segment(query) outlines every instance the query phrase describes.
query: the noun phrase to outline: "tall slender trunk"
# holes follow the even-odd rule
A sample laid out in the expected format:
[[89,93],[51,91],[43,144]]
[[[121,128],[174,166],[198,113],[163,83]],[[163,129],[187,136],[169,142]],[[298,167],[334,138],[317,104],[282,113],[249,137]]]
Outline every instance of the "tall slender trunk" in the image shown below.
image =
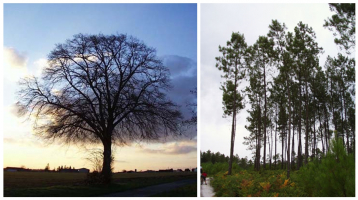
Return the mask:
[[[316,106],[314,106],[313,113],[313,124],[314,128],[313,132],[314,136],[313,149],[313,153],[312,151],[313,157],[316,157],[316,132],[315,128],[316,120],[315,116],[316,112],[315,112],[316,110]],[[314,100],[315,104],[316,102],[315,90],[313,91],[314,95],[312,96],[314,96]],[[315,88],[315,82],[313,78],[313,88]]]
[[237,60],[235,63],[235,74],[234,79],[235,77],[234,84],[235,88],[234,90],[233,107],[232,131],[231,138],[230,156],[229,162],[228,175],[231,175],[232,173],[232,167],[233,157],[234,145],[236,130],[236,99],[237,81]]
[[281,165],[281,169],[283,169],[284,159],[284,143],[285,145],[284,139],[284,135],[285,127],[282,131],[282,135],[281,133],[282,137],[282,156],[281,154],[282,160]]
[[[330,93],[331,97],[330,95],[331,99],[331,103],[332,117],[332,121],[334,125],[336,131],[337,129],[337,121],[335,115],[334,99],[333,92],[333,83],[332,78],[330,79],[331,87]],[[327,149],[328,151],[328,148]]]
[[[344,124],[343,113],[344,115],[343,109],[344,111],[343,104],[343,96],[341,99],[342,104],[341,107],[341,132],[342,136],[343,144],[345,144],[344,131]],[[342,97],[342,94],[341,95]]]
[[294,118],[295,114],[294,110],[295,106],[294,101],[292,101],[292,105],[293,103],[292,108],[293,108],[291,118],[292,116],[292,122],[293,120],[292,127],[293,125],[292,130],[292,142],[291,157],[292,162],[291,169],[292,169],[295,164],[294,157],[294,151],[295,147],[294,143],[295,139],[294,141],[295,129],[295,125],[294,120],[295,122],[295,116]]
[[277,127],[278,119],[277,121],[278,117],[277,118],[278,114],[278,106],[276,103],[276,120],[275,135],[275,155],[274,153],[275,159],[275,168],[276,170],[277,159],[277,155],[276,157],[277,153]]
[[299,138],[298,144],[299,142],[298,147],[298,168],[297,166],[298,170],[299,170],[302,165],[302,151],[301,134],[301,129],[302,121],[301,123],[302,114],[301,103],[302,105],[301,100],[302,100],[301,85],[301,79],[299,75],[299,117],[298,115],[299,119],[298,127],[299,129],[299,133],[298,140]]
[[320,126],[319,125],[321,139],[322,147],[323,155],[325,151],[324,140],[324,139],[322,131],[322,126],[321,117],[320,104],[318,107],[318,114]]
[[258,125],[257,123],[255,132],[256,136],[255,134],[256,138],[255,136],[256,151],[255,153],[256,153],[255,158],[254,161],[255,159],[254,166],[254,170],[258,170],[257,163],[258,158],[257,160],[258,150]]
[[236,119],[235,118],[235,114],[233,114],[232,129],[231,140],[230,153],[229,166],[228,171],[228,175],[231,175],[232,171],[233,154],[234,147],[235,133],[235,123]]
[[290,162],[291,164],[290,155],[290,139],[291,123],[291,98],[288,79],[287,82],[287,88],[288,102],[288,106],[289,114],[288,118],[289,120],[288,137],[288,144],[287,148],[288,146],[287,155],[287,179],[291,178],[290,177]]
[[[259,172],[260,168],[260,158],[261,142],[261,105],[259,105],[259,109],[258,124],[258,139],[257,154],[257,169]],[[260,99],[259,101],[261,101]]]
[[[268,134],[267,138],[268,148],[268,152],[269,162],[271,160],[270,157],[270,148],[271,150],[270,143],[270,137]],[[269,166],[271,167],[271,165]],[[271,169],[272,168],[270,168],[270,169]]]
[[316,148],[317,150],[316,144],[317,146],[316,141],[316,130],[315,121],[314,121],[313,125],[314,127],[314,131],[313,129],[314,135],[314,140],[313,144],[314,142],[313,147],[313,157],[316,157]]
[[[345,95],[345,89],[343,92],[343,99],[344,113],[345,117],[344,118],[344,122],[347,122],[347,109],[345,103],[345,98],[346,100]],[[346,138],[347,142],[346,141],[347,145],[347,152],[350,153],[351,151],[350,152],[349,138],[349,134],[348,134],[349,132],[347,130],[347,124],[348,125],[347,123],[345,127],[344,125],[345,128],[344,128],[346,131],[345,130],[346,134]]]
[[292,162],[291,169],[292,169],[295,164],[294,159],[294,146],[295,148],[294,143],[294,133],[295,127],[293,123],[292,134],[292,141],[291,156],[291,164]]
[[325,123],[325,138],[326,148],[326,152],[328,152],[329,148],[329,141],[328,143],[329,139],[329,124],[328,111],[326,105],[325,108],[325,120],[326,118]]
[[267,108],[267,102],[266,85],[266,73],[265,64],[264,67],[264,75],[263,73],[264,79],[264,103],[265,101],[264,108],[264,145],[263,162],[263,168],[266,169],[266,130],[267,132],[266,125]]
[[[305,111],[306,116],[305,121],[306,125],[305,138],[305,165],[309,164],[308,163],[308,157],[309,153],[308,149],[309,143],[308,144],[309,134],[309,129],[308,112],[308,83],[306,82],[308,82],[306,79],[305,84],[305,101],[306,113]],[[306,78],[307,80],[307,77]]]

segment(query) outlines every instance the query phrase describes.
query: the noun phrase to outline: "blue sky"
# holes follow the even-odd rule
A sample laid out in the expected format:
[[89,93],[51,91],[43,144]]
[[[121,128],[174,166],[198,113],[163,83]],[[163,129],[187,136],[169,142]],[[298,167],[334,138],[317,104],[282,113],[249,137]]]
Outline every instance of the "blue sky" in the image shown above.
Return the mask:
[[[16,102],[16,92],[19,88],[17,82],[20,78],[30,75],[39,76],[42,69],[47,66],[46,60],[47,56],[56,44],[63,43],[77,33],[90,34],[124,34],[131,35],[144,42],[147,46],[154,47],[157,51],[157,55],[172,72],[172,81],[173,89],[167,94],[180,106],[184,116],[190,116],[185,104],[197,100],[189,91],[196,88],[197,68],[197,4],[191,4],[4,4],[4,45],[3,49],[4,55],[3,81],[4,85],[3,97],[4,105],[3,113],[4,131],[3,139],[4,143],[3,154],[4,166],[19,166],[24,165],[31,168],[42,168],[49,162],[51,168],[67,164],[78,168],[83,167],[91,168],[85,160],[87,149],[76,146],[63,146],[59,144],[47,145],[40,139],[34,136],[30,122],[16,116],[14,106]],[[116,147],[115,160],[115,171],[135,169],[142,170],[151,169],[196,167],[197,162],[196,131],[193,130],[184,137],[175,140],[169,139],[164,142],[146,144],[140,143],[133,143],[125,147]]]
[[55,43],[60,43],[78,33],[99,34],[97,33],[110,34],[120,33],[132,35],[143,41],[148,45],[156,48],[158,55],[178,55],[190,58],[196,61],[197,49],[196,51],[197,35],[196,4],[4,4],[4,46],[15,46],[20,51],[26,52],[32,56],[43,56],[53,49]]

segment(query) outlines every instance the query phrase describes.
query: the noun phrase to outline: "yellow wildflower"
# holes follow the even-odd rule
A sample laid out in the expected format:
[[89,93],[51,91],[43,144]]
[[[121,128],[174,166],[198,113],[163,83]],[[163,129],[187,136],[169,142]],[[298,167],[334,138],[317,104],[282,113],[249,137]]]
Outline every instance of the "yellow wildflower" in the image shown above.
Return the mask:
[[289,179],[286,179],[283,185],[281,186],[282,188],[287,186],[289,181]]

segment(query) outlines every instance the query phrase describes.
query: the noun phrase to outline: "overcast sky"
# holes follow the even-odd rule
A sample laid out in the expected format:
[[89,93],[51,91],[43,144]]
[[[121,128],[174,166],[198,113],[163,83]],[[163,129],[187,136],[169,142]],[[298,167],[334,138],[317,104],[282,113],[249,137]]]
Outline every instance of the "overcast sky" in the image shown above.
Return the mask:
[[[196,102],[196,96],[191,94],[189,90],[195,90],[197,81],[197,4],[192,4],[4,4],[4,64],[3,73],[4,86],[3,99],[4,103],[3,112],[4,122],[3,146],[4,166],[19,167],[23,165],[30,168],[44,168],[48,162],[51,169],[60,165],[65,165],[79,168],[83,167],[92,168],[84,158],[88,157],[86,148],[74,146],[62,146],[58,144],[46,145],[41,139],[34,136],[30,122],[25,122],[14,114],[14,105],[17,101],[15,93],[19,88],[17,82],[19,78],[29,75],[39,76],[41,71],[47,64],[46,60],[47,56],[57,43],[63,43],[77,33],[91,34],[126,34],[131,35],[141,40],[148,46],[156,48],[157,55],[170,70],[173,88],[168,95],[175,102],[181,106],[181,110],[186,118],[191,117],[186,104]],[[185,136],[161,141],[161,143],[133,143],[128,146],[115,148],[115,171],[128,170],[136,170],[197,167],[197,157],[196,129],[192,128]]]
[[[201,9],[200,24],[201,28],[200,33],[201,38],[200,43],[200,123],[201,151],[211,150],[213,152],[219,152],[229,156],[232,118],[222,118],[223,114],[222,103],[222,91],[218,89],[225,80],[220,77],[221,73],[215,66],[215,57],[221,56],[218,50],[218,45],[226,46],[226,42],[230,39],[232,32],[239,32],[244,34],[247,45],[253,45],[260,36],[267,35],[272,19],[276,19],[281,23],[285,23],[287,27],[287,31],[293,32],[295,26],[301,21],[311,27],[312,27],[316,34],[318,45],[324,49],[325,53],[320,55],[320,66],[323,66],[327,55],[336,56],[340,49],[335,45],[333,34],[327,29],[323,28],[324,20],[333,15],[329,8],[328,2],[323,4],[201,4]],[[244,137],[250,135],[244,126],[249,124],[246,119],[248,115],[246,106],[237,116],[237,126],[234,155],[237,154],[241,157],[245,157],[252,158],[252,152],[248,150],[246,145],[243,145]]]

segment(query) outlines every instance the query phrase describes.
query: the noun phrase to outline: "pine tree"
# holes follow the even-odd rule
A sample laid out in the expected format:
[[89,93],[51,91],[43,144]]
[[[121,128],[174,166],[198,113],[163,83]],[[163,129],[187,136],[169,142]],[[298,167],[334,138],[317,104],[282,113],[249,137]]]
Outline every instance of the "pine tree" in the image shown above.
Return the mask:
[[241,102],[242,98],[238,90],[238,86],[245,75],[245,63],[246,51],[247,45],[243,34],[233,32],[230,39],[227,43],[226,47],[219,46],[219,51],[223,55],[220,57],[216,57],[216,67],[225,74],[222,76],[226,81],[221,88],[223,91],[223,104],[224,116],[232,116],[232,129],[231,134],[230,157],[228,173],[231,176],[233,158],[234,144],[236,132],[236,115],[239,110],[243,108],[243,104]]

